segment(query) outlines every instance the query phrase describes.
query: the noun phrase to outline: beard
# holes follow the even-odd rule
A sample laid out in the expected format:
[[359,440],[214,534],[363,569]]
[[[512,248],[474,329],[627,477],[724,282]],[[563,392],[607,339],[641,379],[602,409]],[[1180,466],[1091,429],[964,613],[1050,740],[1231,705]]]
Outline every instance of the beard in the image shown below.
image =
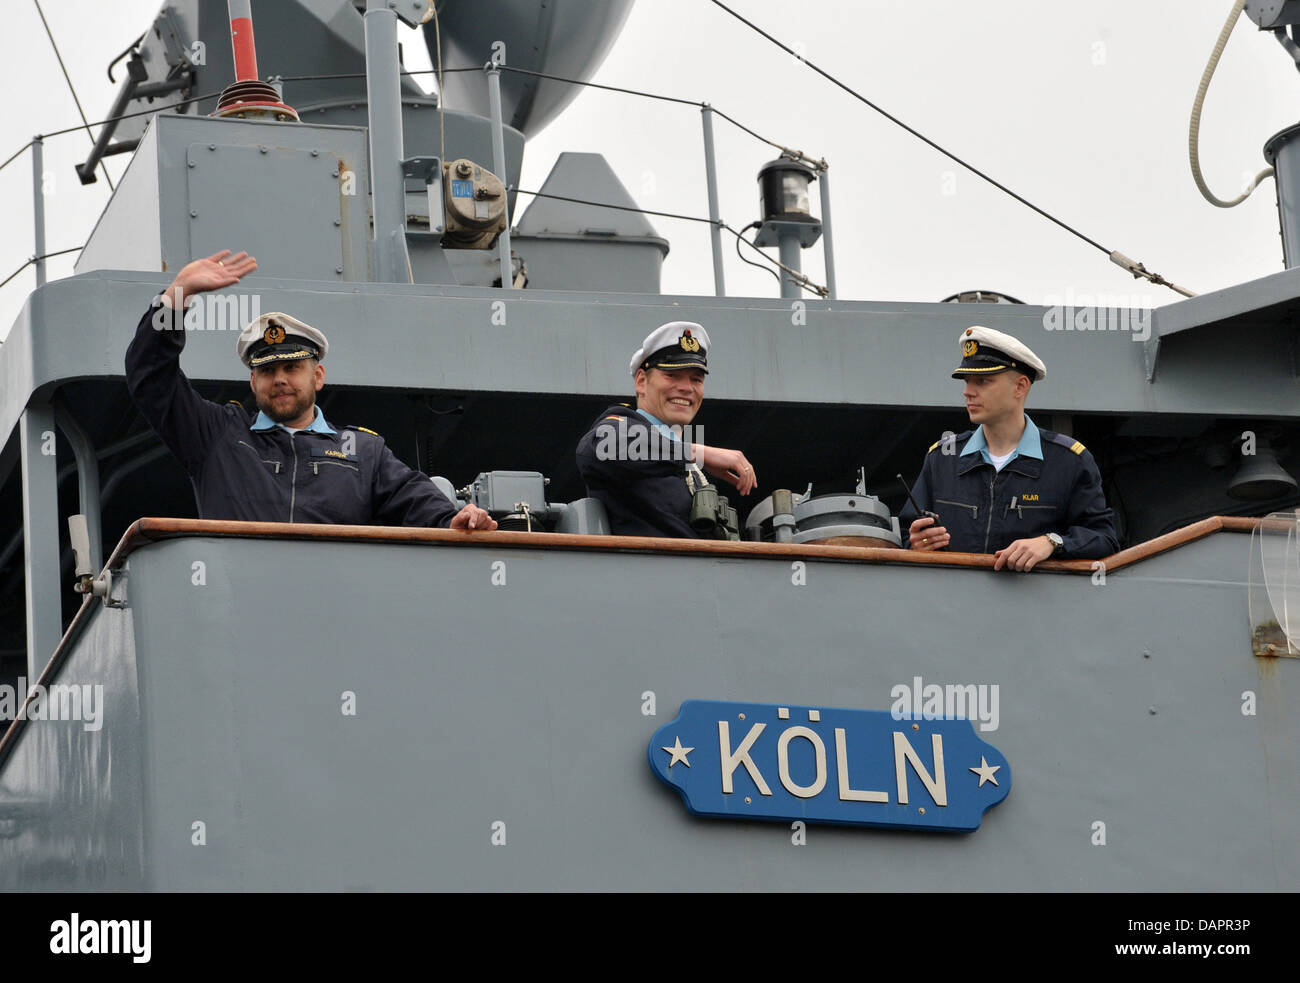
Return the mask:
[[256,399],[259,410],[276,423],[285,424],[298,419],[311,410],[314,406],[314,390],[305,394],[293,394],[293,399],[280,401],[278,405],[274,402],[273,397],[277,394],[273,393],[264,398],[258,394]]

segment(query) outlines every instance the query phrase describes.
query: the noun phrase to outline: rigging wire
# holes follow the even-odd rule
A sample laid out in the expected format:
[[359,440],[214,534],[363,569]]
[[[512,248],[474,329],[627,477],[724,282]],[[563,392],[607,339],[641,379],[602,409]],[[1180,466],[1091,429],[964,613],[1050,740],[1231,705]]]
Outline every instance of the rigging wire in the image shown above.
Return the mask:
[[715,107],[710,107],[715,114],[756,139],[777,149],[787,156],[802,161],[819,170],[824,171],[828,169],[828,165],[824,158],[815,159],[795,149],[790,148],[764,137],[727,114]]
[[552,194],[515,188],[507,189],[516,193],[579,204],[713,225],[729,232],[741,242],[750,247],[765,261],[789,274],[792,280],[802,288],[823,298],[829,296],[829,290],[825,287],[814,283],[804,274],[763,253],[760,248],[747,240],[736,230],[722,220],[715,221],[707,218],[599,202]]
[[[319,81],[330,80],[363,79],[367,77],[366,72],[356,73],[320,74],[312,75],[288,75],[278,76],[281,81]],[[443,74],[450,74],[464,72],[482,72],[482,66],[447,68],[442,69]],[[431,74],[437,74],[438,69],[403,70],[399,72],[399,76],[413,76]]]
[[[780,282],[780,277],[778,273],[769,267],[755,262],[744,256],[740,249],[740,243],[744,240],[738,235],[735,242],[735,250],[737,255],[743,262],[760,269],[772,275]],[[741,230],[741,234],[751,229],[761,228],[761,222],[755,221]]]
[[[222,93],[217,91],[182,100],[171,104],[123,114],[89,124],[91,126],[101,126],[109,123],[184,107],[196,102],[217,97]],[[85,128],[81,126],[73,126],[42,134],[43,138],[47,138],[80,131]],[[0,170],[4,169],[32,145],[33,141],[29,141],[0,165]]]
[[825,286],[816,284],[806,275],[767,255],[760,248],[743,237],[740,233],[725,222],[719,221],[719,227],[731,233],[741,243],[747,246],[770,264],[787,273],[793,282],[801,288],[823,299],[829,297],[829,289]]
[[[502,65],[501,70],[572,84],[601,89],[700,108],[709,108],[717,115],[757,140],[770,146],[795,159],[801,160],[817,168],[826,169],[826,163],[763,136],[716,107],[704,102],[573,79]],[[100,126],[108,123],[182,107],[220,95],[216,92],[194,97],[172,104],[124,114],[86,125]],[[278,76],[281,82],[342,80],[366,78],[365,72],[331,74]],[[402,77],[430,74],[447,74],[482,71],[481,66],[425,69],[401,72]],[[46,137],[58,136],[85,128],[76,126],[44,133]],[[30,141],[0,165],[0,171],[31,145]],[[440,78],[438,83],[440,99],[443,86]]]
[[714,113],[761,142],[769,145],[790,157],[801,160],[815,167],[826,168],[826,162],[809,157],[801,152],[764,137],[720,110],[705,102],[670,96],[564,77],[503,65],[501,70],[545,79],[626,94],[673,103],[693,106],[701,109],[710,108]]
[[58,251],[46,253],[40,256],[32,256],[16,270],[3,281],[0,284],[1,289],[30,266],[41,260],[79,251],[85,247],[79,246]]
[[2,163],[0,163],[0,171],[1,171],[33,145],[34,140],[30,140],[20,148]]
[[[224,89],[185,99],[176,103],[123,114],[90,124],[92,126],[98,126],[113,122],[146,115],[150,115],[172,109],[179,108],[207,99],[219,97]],[[53,131],[43,135],[46,137],[58,136],[77,131],[83,128],[75,126]]]
[[560,82],[627,94],[662,101],[699,107],[704,104],[698,101],[615,86],[568,78],[505,65],[499,67],[504,71]]
[[[628,206],[597,202],[565,196],[522,189],[511,187],[508,191],[540,198],[544,198],[623,211],[632,212],[707,224],[714,224],[711,219],[693,216],[639,208],[634,206]],[[719,220],[717,224],[721,227],[726,224]]]
[[[63,60],[57,44],[41,7],[39,0],[33,0],[40,18],[53,49],[66,82],[74,100],[85,130],[93,146],[95,142],[95,136],[91,132],[89,124]],[[103,173],[111,191],[115,190],[113,183],[105,162],[101,159],[100,163]]]
[[[729,115],[705,102],[555,75],[501,64],[502,71],[560,82],[699,108],[711,108],[713,112],[747,134],[795,159],[801,160],[815,167],[826,168],[825,161],[812,158],[798,150],[769,139],[741,123]],[[364,73],[293,76],[282,76],[282,81],[310,81],[364,78]],[[482,71],[480,66],[441,69],[446,73]],[[438,69],[403,71],[402,75],[418,75],[435,73]]]
[[1115,250],[1111,250],[1015,192],[983,171],[938,144],[864,96],[738,13],[720,0],[709,1],[769,41],[848,94],[951,160],[1068,232],[1107,255],[1113,262],[1130,272],[1136,278],[1143,277],[1158,285],[1166,286],[1190,297],[1193,293],[1166,280],[1161,276],[1146,270],[1143,264],[1132,260]]

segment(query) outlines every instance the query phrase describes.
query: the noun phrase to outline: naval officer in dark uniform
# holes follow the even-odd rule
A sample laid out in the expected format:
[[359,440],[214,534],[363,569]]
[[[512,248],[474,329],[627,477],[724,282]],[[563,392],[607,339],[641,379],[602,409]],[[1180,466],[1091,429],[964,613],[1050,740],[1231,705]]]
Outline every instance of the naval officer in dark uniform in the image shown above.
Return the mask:
[[253,417],[238,403],[220,405],[204,399],[194,389],[178,365],[186,339],[182,311],[186,299],[234,284],[256,269],[256,261],[245,253],[232,256],[228,250],[186,265],[144,314],[126,356],[127,384],[137,407],[191,476],[201,519],[441,527],[488,531],[498,526],[485,511],[471,504],[458,511],[425,475],[400,462],[377,433],[359,427],[335,429],[314,403],[326,375],[322,362],[330,346],[322,332],[284,313],[266,313],[245,327],[237,341],[237,354],[250,370],[250,385],[260,411]]
[[700,538],[690,521],[693,494],[707,482],[706,473],[729,483],[746,495],[758,485],[753,467],[740,451],[709,446],[695,440],[690,427],[701,405],[711,343],[707,332],[698,323],[677,321],[664,324],[650,333],[629,362],[637,399],[636,409],[617,404],[604,411],[576,448],[577,465],[590,494],[605,505],[613,534],[685,538]]
[[1029,570],[1048,557],[1098,559],[1119,550],[1111,512],[1106,504],[1096,463],[1083,444],[1066,435],[1038,428],[1023,410],[1032,383],[1046,378],[1045,365],[1029,348],[1009,334],[974,325],[960,336],[962,360],[952,376],[965,382],[963,394],[970,420],[976,428],[931,445],[912,494],[921,509],[939,514],[940,520],[917,516],[910,503],[902,511],[899,523],[908,526],[911,549],[995,553],[995,569]]

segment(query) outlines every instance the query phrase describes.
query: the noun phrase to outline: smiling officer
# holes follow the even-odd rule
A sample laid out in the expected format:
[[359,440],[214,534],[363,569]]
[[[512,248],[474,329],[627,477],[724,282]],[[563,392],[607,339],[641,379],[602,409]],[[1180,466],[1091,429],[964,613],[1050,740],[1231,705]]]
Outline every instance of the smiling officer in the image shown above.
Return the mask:
[[734,485],[742,495],[758,486],[753,467],[740,451],[708,446],[690,439],[689,428],[701,405],[711,343],[705,328],[694,322],[675,321],[660,326],[648,335],[630,362],[638,406],[615,405],[607,409],[577,445],[577,465],[591,495],[604,503],[613,534],[689,538],[701,537],[690,521],[694,494],[708,483],[702,471]]
[[[974,325],[960,335],[962,359],[952,376],[965,382],[963,393],[969,417],[975,428],[931,445],[912,495],[922,510],[938,513],[940,521],[923,516],[910,521],[909,537],[911,549],[995,553],[995,569],[1029,570],[1048,557],[1097,559],[1119,550],[1110,510],[1106,504],[1096,463],[1083,444],[1066,435],[1038,428],[1023,410],[1031,384],[1046,377],[1045,365],[1029,348],[1009,334]],[[909,502],[899,517],[903,525],[916,515]]]
[[486,531],[498,527],[486,512],[471,504],[458,511],[425,475],[400,462],[377,433],[358,427],[335,430],[314,403],[323,385],[328,342],[321,331],[281,312],[263,315],[247,325],[237,340],[237,354],[250,370],[249,384],[260,410],[254,419],[239,403],[217,404],[200,397],[178,365],[187,336],[180,311],[188,297],[234,284],[257,268],[256,260],[244,253],[232,256],[228,250],[186,265],[142,317],[126,356],[127,385],[140,412],[189,473],[195,490],[199,515],[206,519],[443,527]]

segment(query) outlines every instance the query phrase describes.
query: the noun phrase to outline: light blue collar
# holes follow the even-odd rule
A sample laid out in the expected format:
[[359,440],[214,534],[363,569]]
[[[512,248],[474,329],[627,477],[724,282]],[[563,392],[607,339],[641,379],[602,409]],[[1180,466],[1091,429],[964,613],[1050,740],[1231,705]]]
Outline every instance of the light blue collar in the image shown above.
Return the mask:
[[643,417],[662,434],[670,439],[680,442],[680,438],[669,426],[647,411],[639,408],[635,411]]
[[[338,434],[327,422],[320,410],[316,406],[314,421],[303,430],[332,435]],[[250,431],[263,431],[272,429],[276,427],[286,430],[290,429],[272,420],[260,410],[254,422],[250,427]]]
[[[1040,433],[1033,421],[1026,414],[1024,432],[1013,453],[1008,461],[1018,456],[1023,456],[1043,460]],[[979,426],[961,452],[960,457],[979,453],[986,463],[992,464],[982,426]]]

